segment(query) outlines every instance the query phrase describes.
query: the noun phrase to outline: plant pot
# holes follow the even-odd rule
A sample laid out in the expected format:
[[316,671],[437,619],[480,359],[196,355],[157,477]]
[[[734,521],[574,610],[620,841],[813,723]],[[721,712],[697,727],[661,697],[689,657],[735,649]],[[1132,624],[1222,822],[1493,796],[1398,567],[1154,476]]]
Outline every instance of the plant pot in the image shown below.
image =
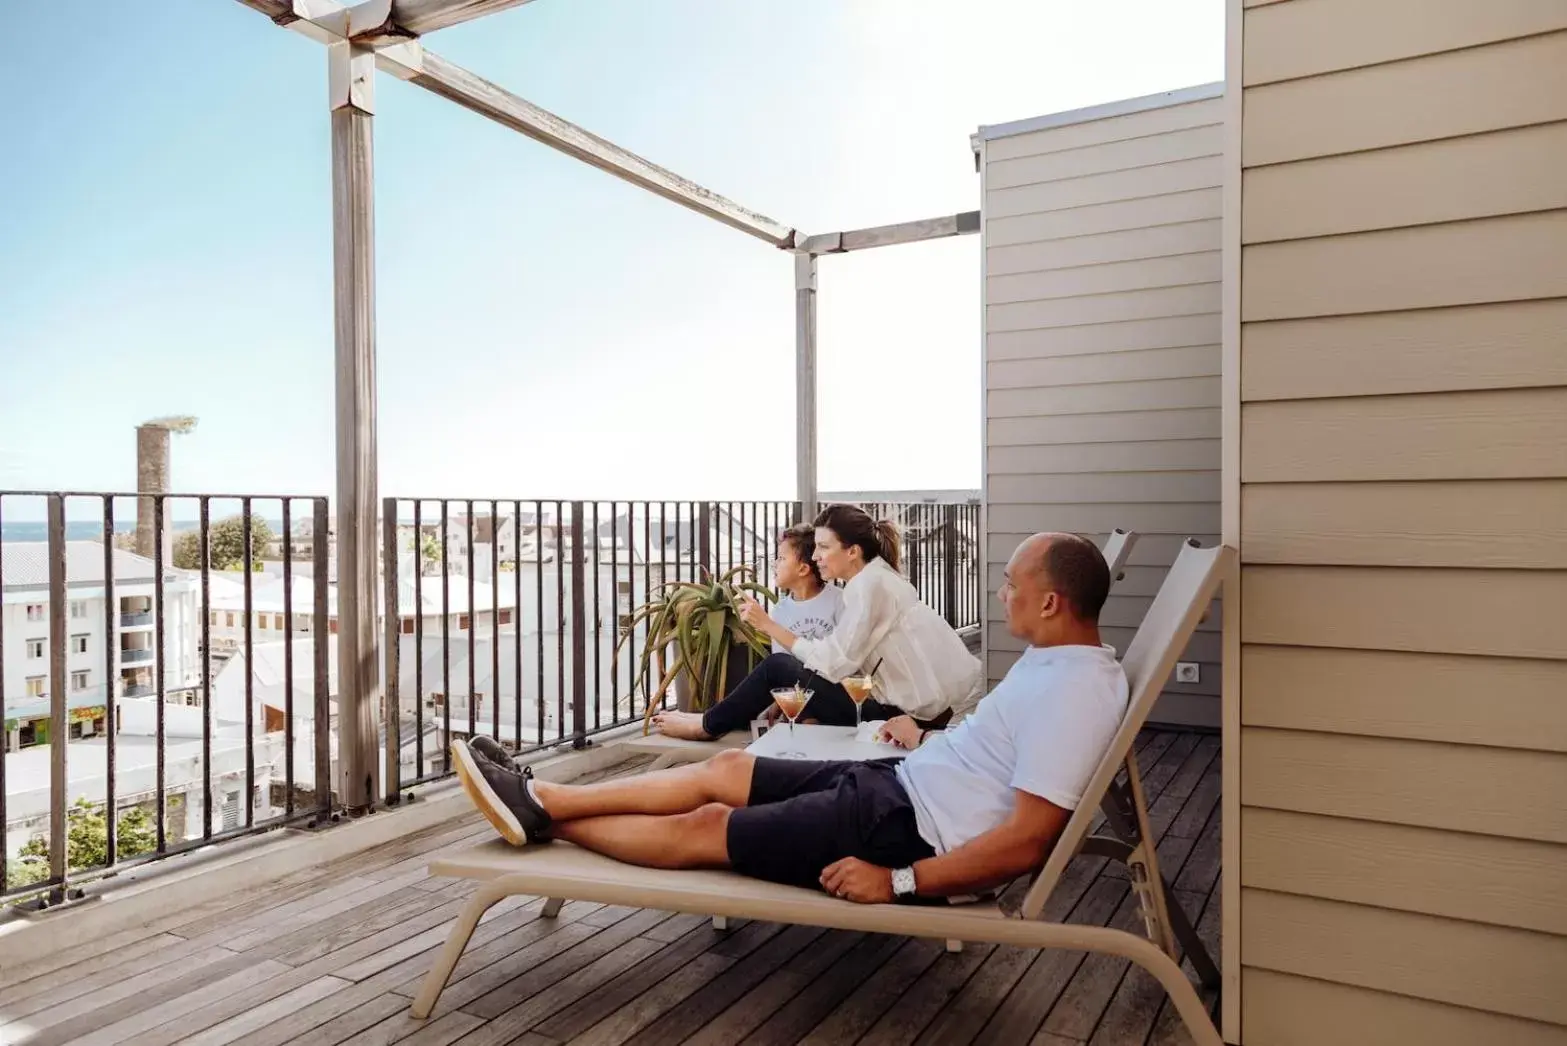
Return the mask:
[[[731,643],[728,650],[728,671],[722,696],[727,696],[761,661],[760,655],[750,654],[746,646]],[[687,673],[682,670],[676,677],[672,685],[677,710],[684,712],[705,711],[706,706],[701,708],[695,707],[694,688]]]

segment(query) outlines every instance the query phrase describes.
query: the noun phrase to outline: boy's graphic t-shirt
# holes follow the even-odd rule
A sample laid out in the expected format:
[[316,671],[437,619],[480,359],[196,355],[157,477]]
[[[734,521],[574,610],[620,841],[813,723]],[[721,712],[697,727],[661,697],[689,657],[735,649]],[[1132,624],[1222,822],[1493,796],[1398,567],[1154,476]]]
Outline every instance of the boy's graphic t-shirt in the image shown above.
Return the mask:
[[[843,596],[842,589],[835,585],[827,585],[815,597],[798,602],[785,593],[770,613],[775,621],[799,637],[812,640],[819,639],[831,633],[835,627],[842,610]],[[774,652],[788,652],[779,644],[773,643]]]

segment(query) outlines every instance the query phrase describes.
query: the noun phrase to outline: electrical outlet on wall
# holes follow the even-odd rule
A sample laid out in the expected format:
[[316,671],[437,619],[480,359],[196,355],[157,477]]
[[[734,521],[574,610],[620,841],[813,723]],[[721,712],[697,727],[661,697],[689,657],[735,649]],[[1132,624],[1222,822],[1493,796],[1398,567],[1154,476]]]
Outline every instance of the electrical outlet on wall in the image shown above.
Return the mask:
[[1177,662],[1175,669],[1175,682],[1183,684],[1194,684],[1200,682],[1200,667],[1198,663],[1192,662]]

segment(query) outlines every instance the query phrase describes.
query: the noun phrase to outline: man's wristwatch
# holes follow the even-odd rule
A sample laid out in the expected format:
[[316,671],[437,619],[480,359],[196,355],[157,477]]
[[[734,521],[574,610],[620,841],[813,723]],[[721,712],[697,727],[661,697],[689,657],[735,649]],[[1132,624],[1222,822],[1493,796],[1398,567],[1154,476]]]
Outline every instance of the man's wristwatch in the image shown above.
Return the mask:
[[892,888],[895,900],[902,900],[911,898],[915,895],[916,887],[916,880],[912,866],[892,870]]

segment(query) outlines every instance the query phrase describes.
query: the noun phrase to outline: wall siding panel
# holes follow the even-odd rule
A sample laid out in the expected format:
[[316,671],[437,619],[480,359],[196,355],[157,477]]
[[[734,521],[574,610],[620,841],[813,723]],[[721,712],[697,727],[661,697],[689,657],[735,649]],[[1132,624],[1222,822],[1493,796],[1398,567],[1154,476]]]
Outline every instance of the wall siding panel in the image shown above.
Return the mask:
[[1241,483],[1232,518],[1241,546],[1241,592],[1227,638],[1241,653],[1226,753],[1237,752],[1239,796],[1227,810],[1225,882],[1238,890],[1225,928],[1240,945],[1240,1004],[1227,1006],[1227,1034],[1247,1046],[1567,1042],[1567,810],[1560,798],[1567,786],[1567,178],[1567,5],[1546,0],[1292,0],[1242,3],[1232,7],[1231,77],[1245,86],[1230,115],[1237,195],[1225,229],[1227,258],[1239,267],[1236,310],[1224,335]]
[[[1047,529],[1103,536],[1117,526],[1144,535],[1134,587],[1117,588],[1100,621],[1107,641],[1125,647],[1184,537],[1218,531],[1220,195],[1224,127],[1219,97],[1118,115],[1098,115],[985,142],[986,424],[987,571],[994,578],[1023,535]],[[1216,727],[1219,672],[1216,624],[1197,637],[1183,656],[1201,664],[1199,684],[1169,688],[1154,720]],[[987,619],[988,671],[997,680],[1022,650],[993,606]]]

